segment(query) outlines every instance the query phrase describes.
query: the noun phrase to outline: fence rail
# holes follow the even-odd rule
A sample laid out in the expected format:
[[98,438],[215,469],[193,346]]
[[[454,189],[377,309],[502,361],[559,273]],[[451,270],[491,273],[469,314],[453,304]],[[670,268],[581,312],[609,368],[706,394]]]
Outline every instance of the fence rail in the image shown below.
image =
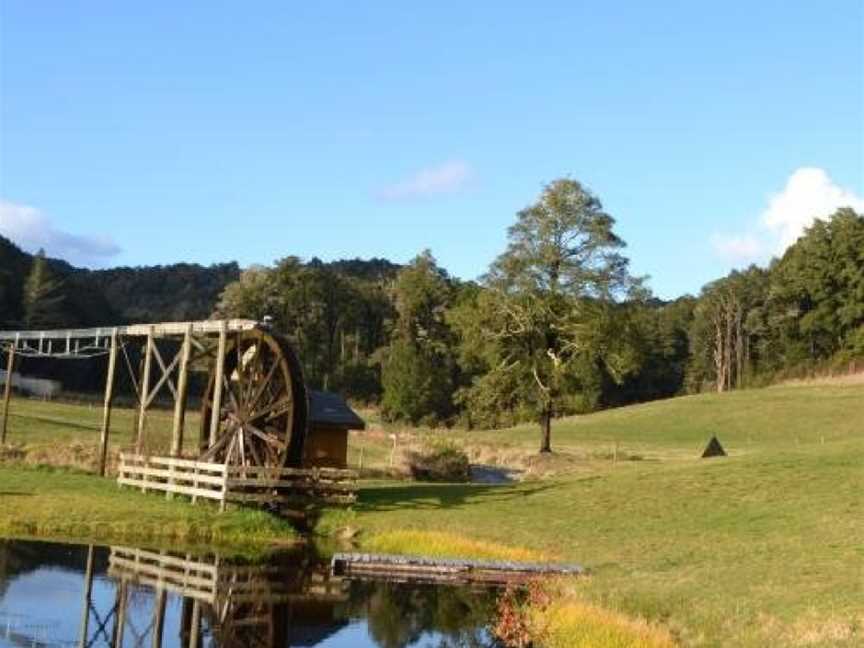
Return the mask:
[[215,500],[224,508],[226,502],[246,503],[301,504],[319,503],[345,505],[353,503],[356,499],[356,475],[355,471],[327,468],[279,468],[235,466],[180,458],[152,456],[121,452],[117,481],[118,485],[139,488],[144,492],[151,491],[165,492],[166,496],[179,495],[191,497],[194,504],[200,498]]

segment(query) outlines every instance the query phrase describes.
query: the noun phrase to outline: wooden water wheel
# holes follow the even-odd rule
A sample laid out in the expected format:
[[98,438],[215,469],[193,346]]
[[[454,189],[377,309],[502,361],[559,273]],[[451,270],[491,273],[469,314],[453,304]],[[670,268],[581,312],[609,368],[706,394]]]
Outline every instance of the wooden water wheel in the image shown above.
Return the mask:
[[308,399],[299,362],[287,340],[260,330],[249,330],[230,336],[225,349],[220,412],[216,430],[211,430],[217,370],[214,362],[203,399],[201,414],[201,460],[240,466],[280,467],[301,465],[307,426]]

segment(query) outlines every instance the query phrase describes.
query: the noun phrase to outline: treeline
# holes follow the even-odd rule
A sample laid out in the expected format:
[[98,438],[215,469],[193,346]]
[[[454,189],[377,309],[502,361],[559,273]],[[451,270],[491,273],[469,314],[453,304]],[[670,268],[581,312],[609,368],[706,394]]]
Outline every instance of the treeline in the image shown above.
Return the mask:
[[767,382],[778,377],[795,376],[815,367],[826,366],[842,369],[857,359],[864,358],[864,218],[851,209],[839,209],[829,220],[817,220],[781,258],[773,260],[767,269],[755,266],[735,272],[704,287],[694,310],[689,337],[690,356],[687,375],[688,391],[712,389],[720,391]]
[[698,297],[686,296],[667,303],[652,297],[640,278],[630,276],[623,244],[598,199],[572,179],[550,183],[535,205],[521,211],[509,232],[510,244],[479,282],[463,282],[450,276],[426,250],[405,267],[362,276],[319,262],[306,264],[291,256],[268,268],[251,268],[224,291],[217,312],[227,316],[273,316],[276,329],[296,340],[311,384],[338,390],[355,399],[378,402],[387,418],[434,425],[455,423],[485,427],[540,420],[548,440],[548,422],[555,416],[700,391],[733,389],[831,366],[842,368],[864,355],[864,217],[847,208],[813,224],[797,242],[767,268],[753,266],[706,285]]
[[477,283],[451,278],[427,250],[403,267],[382,259],[324,262],[288,256],[268,267],[257,266],[241,271],[235,263],[206,267],[191,265],[87,271],[39,256],[31,257],[0,237],[0,322],[5,326],[43,327],[195,319],[217,316],[271,319],[274,329],[294,340],[310,385],[339,391],[356,400],[378,404],[387,418],[434,425],[500,426],[522,421],[539,421],[543,428],[543,448],[549,448],[551,419],[556,416],[705,390],[721,391],[759,384],[819,367],[845,366],[864,355],[864,217],[847,208],[814,223],[784,255],[765,268],[753,266],[706,285],[698,295],[665,302],[652,297],[641,278],[632,276],[614,221],[596,196],[571,178],[551,182],[533,204],[519,212],[508,234],[508,245]]
[[104,270],[88,270],[74,267],[62,260],[47,258],[43,252],[31,255],[21,250],[6,238],[0,236],[0,328],[47,328],[81,326],[96,326],[140,322],[172,321],[206,319],[226,286],[240,277],[240,267],[234,262],[206,266],[182,263],[167,266],[123,267]]

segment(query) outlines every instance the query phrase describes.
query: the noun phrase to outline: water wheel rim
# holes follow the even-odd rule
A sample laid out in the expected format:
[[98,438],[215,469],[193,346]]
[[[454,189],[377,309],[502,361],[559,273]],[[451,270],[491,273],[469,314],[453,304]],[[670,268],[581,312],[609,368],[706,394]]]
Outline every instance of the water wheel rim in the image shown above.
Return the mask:
[[201,459],[236,465],[276,467],[287,465],[299,466],[302,462],[302,451],[306,433],[307,396],[299,363],[290,345],[285,340],[259,330],[243,332],[231,337],[226,345],[219,424],[214,444],[209,445],[213,395],[215,387],[215,371],[211,371],[202,405],[201,429],[202,449]]

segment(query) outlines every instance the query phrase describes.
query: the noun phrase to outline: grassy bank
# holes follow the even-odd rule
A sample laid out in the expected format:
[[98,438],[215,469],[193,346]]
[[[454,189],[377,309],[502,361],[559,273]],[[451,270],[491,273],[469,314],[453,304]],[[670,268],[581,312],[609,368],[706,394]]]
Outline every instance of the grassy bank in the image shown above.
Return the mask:
[[[761,646],[765,645],[852,646],[864,641],[864,604],[860,598],[864,564],[864,388],[860,385],[781,386],[731,394],[672,399],[558,422],[553,437],[559,455],[548,460],[550,477],[505,486],[374,483],[364,489],[354,517],[346,522],[363,530],[364,542],[410,553],[422,552],[425,542],[408,531],[437,531],[429,543],[442,555],[441,534],[527,548],[557,559],[584,563],[593,573],[579,588],[580,601],[666,624],[685,645]],[[497,444],[499,456],[516,456],[533,448],[538,434],[532,426],[496,432],[455,433],[469,444]],[[698,454],[711,434],[717,434],[731,456],[725,459],[701,460]],[[323,524],[346,523],[338,514]],[[615,445],[624,460],[612,461]]]
[[[398,437],[397,452],[431,434],[445,434],[463,445],[474,460],[522,469],[529,479],[509,485],[426,484],[394,481],[365,481],[355,511],[327,511],[318,523],[322,534],[348,529],[367,550],[453,556],[512,559],[550,558],[587,565],[592,574],[559,596],[553,615],[564,630],[547,629],[547,642],[573,635],[566,624],[606,611],[630,629],[666,627],[685,646],[762,646],[766,645],[853,646],[864,642],[864,605],[860,597],[864,559],[864,385],[827,383],[678,398],[558,421],[553,432],[554,456],[539,460],[535,453],[539,433],[533,425],[498,431],[417,431],[376,424],[368,432],[352,437],[349,460],[377,470],[389,467],[393,433]],[[229,541],[251,534],[265,542],[284,533],[268,516],[233,512],[218,520],[206,510],[126,491],[121,495],[112,484],[80,475],[31,471],[0,466],[0,534],[26,532],[21,520],[43,518],[42,532],[81,535],[84,523],[93,532],[206,536]],[[99,410],[17,400],[10,425],[10,440],[32,461],[76,449],[86,465],[87,448],[96,447]],[[728,458],[707,460],[697,458],[709,437],[716,434],[729,452]],[[131,416],[121,410],[117,429],[131,429]],[[154,426],[154,444],[162,438]],[[32,494],[6,496],[21,490]]]
[[230,510],[220,514],[217,508],[205,502],[194,507],[182,501],[167,501],[162,497],[144,494],[128,489],[120,490],[113,481],[86,474],[58,469],[4,466],[0,471],[0,537],[46,537],[98,541],[102,543],[123,542],[164,545],[170,543],[181,543],[185,545],[212,545],[241,549],[296,541],[297,537],[291,526],[263,512]]

